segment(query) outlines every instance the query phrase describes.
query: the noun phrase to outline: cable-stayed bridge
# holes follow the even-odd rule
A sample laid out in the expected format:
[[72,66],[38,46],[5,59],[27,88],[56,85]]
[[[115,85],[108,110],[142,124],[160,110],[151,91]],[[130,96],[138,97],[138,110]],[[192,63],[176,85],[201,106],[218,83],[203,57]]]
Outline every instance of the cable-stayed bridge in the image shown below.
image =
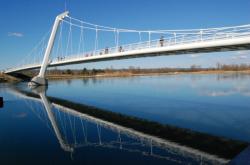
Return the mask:
[[69,16],[67,11],[57,16],[47,44],[47,37],[49,33],[45,36],[24,60],[20,64],[5,70],[5,73],[10,73],[33,69],[37,69],[41,68],[38,76],[32,81],[38,84],[42,85],[46,84],[44,80],[47,67],[51,67],[101,61],[135,58],[149,56],[172,55],[176,55],[190,53],[196,53],[220,51],[241,50],[250,49],[250,24],[238,26],[214,28],[202,29],[167,30],[140,30],[117,28],[109,27],[86,22]]

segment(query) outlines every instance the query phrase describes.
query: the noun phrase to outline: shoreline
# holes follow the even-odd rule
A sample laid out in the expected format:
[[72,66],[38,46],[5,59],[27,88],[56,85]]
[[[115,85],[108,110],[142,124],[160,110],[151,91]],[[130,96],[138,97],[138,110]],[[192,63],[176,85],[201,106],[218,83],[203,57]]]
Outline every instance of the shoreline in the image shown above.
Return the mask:
[[0,73],[0,83],[13,83],[21,81],[20,79],[13,77],[3,73]]
[[159,73],[128,73],[130,72],[124,73],[108,73],[92,75],[74,75],[70,74],[52,75],[47,75],[47,78],[50,80],[57,80],[68,79],[87,78],[103,78],[122,77],[127,77],[146,76],[159,76],[170,75],[168,76],[175,75],[192,74],[196,75],[194,74],[249,74],[250,76],[250,70],[238,71],[227,71],[216,70],[212,71],[195,71],[177,72]]
[[[191,75],[202,74],[243,74],[250,75],[250,70],[241,70],[237,71],[229,70],[228,71],[222,70],[198,70],[194,71],[182,71],[164,72],[160,72],[140,73],[136,73],[128,72],[116,71],[109,73],[103,73],[90,75],[76,74],[48,74],[47,77],[48,80],[61,80],[85,78],[106,78],[121,77],[119,78],[126,77],[147,76],[163,76],[170,75],[168,76],[175,75],[180,75],[189,74]],[[0,74],[0,83],[8,83],[17,82],[21,81],[21,80],[5,74]]]

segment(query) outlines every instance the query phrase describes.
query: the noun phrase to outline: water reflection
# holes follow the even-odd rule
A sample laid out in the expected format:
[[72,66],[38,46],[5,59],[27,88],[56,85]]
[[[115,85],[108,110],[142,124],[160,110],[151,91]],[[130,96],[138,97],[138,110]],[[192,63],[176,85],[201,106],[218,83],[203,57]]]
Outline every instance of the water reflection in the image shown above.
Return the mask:
[[237,94],[240,94],[244,96],[250,96],[250,91],[249,87],[242,85],[243,86],[239,86],[228,89],[211,89],[207,88],[206,90],[206,88],[204,89],[200,92],[202,95],[214,97],[225,96],[229,96]]
[[[72,154],[79,148],[89,146],[95,147],[116,148],[127,152],[138,153],[148,156],[169,161],[175,164],[184,164],[188,162],[192,164],[225,164],[229,161],[230,153],[220,153],[216,156],[216,150],[223,148],[227,151],[227,147],[237,149],[242,148],[245,144],[230,140],[226,143],[222,143],[228,140],[213,137],[205,134],[201,134],[189,131],[188,133],[184,130],[174,128],[173,137],[176,131],[184,140],[187,136],[190,139],[197,137],[203,137],[198,141],[194,140],[194,146],[198,147],[199,150],[189,147],[185,145],[181,145],[170,140],[147,134],[150,132],[155,132],[151,129],[156,129],[155,124],[145,121],[139,121],[139,119],[133,118],[131,119],[123,115],[119,114],[119,120],[116,119],[116,115],[105,114],[103,111],[90,107],[84,105],[82,106],[63,100],[46,96],[46,89],[42,88],[36,88],[32,93],[21,91],[18,89],[13,89],[15,95],[25,98],[26,102],[39,118],[43,121],[53,130],[60,145],[63,150]],[[139,122],[148,126],[144,132],[136,131],[137,127],[125,127],[127,121],[132,126]],[[85,113],[79,112],[79,109],[84,111],[83,106],[86,112],[90,111],[96,112],[94,116]],[[112,119],[112,122],[102,119],[106,116]],[[209,148],[209,146],[218,146],[211,150],[205,148]],[[39,106],[33,104],[39,104],[42,103],[43,107]],[[100,118],[96,117],[96,116],[105,116]],[[164,129],[166,127],[160,126],[160,128]],[[190,145],[188,141],[186,145]],[[213,143],[209,143],[209,141],[213,141]],[[207,143],[204,147],[203,143]],[[166,136],[171,136],[171,134]]]
[[[193,86],[195,88],[199,88],[197,89],[201,95],[213,97],[225,96],[229,96],[238,94],[244,96],[250,96],[250,89],[248,81],[242,81],[240,80],[244,80],[250,77],[250,75],[240,74],[235,73],[235,74],[226,75],[220,74],[222,75],[217,75],[217,84],[212,84],[208,86],[201,86],[197,87]],[[237,80],[237,82],[232,81],[234,80]]]
[[250,74],[238,73],[237,71],[236,73],[226,74],[217,74],[217,81],[234,80],[245,80],[250,78]]
[[71,79],[67,79],[67,85],[71,85]]

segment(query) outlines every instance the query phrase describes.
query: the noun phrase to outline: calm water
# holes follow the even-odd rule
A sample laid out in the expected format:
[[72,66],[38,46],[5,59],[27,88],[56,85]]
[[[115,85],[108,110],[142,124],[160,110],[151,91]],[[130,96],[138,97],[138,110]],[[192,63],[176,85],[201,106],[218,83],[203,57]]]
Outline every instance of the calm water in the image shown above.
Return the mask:
[[[0,96],[4,97],[4,107],[0,109],[0,164],[7,164],[136,164],[226,164],[231,158],[216,155],[206,150],[199,151],[192,148],[195,144],[188,145],[173,143],[171,139],[160,137],[153,128],[156,121],[166,132],[165,125],[169,126],[186,135],[195,136],[200,133],[205,136],[195,142],[201,143],[212,137],[221,138],[229,140],[236,146],[240,143],[248,144],[250,140],[250,75],[229,74],[225,75],[187,75],[155,76],[132,77],[126,78],[108,78],[50,81],[47,89],[40,89],[32,90],[27,87],[26,82],[14,85],[0,84]],[[149,126],[150,128],[139,128],[138,123]],[[187,133],[179,128],[183,128],[189,132]],[[73,104],[80,103],[80,107]]]

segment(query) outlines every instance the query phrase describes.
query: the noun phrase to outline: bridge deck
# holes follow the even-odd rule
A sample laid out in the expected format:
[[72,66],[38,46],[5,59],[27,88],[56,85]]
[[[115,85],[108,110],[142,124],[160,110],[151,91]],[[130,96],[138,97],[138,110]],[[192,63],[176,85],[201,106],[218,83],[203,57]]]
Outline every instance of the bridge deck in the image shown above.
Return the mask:
[[[93,52],[82,54],[69,56],[61,60],[53,59],[49,65],[49,67],[69,65],[72,64],[76,64],[93,62],[109,60],[115,60],[133,58],[144,57],[149,56],[172,55],[184,54],[191,53],[198,53],[219,51],[242,50],[250,49],[250,33],[240,33],[238,34],[233,34],[229,35],[227,34],[217,35],[217,37],[211,36],[203,38],[192,38],[184,39],[166,40],[163,45],[157,40],[141,43],[136,43],[128,45],[122,45],[119,50],[117,47],[109,49],[109,52],[105,54],[103,49]],[[9,73],[27,70],[40,68],[42,64],[30,64],[17,67],[5,70],[5,73]]]

